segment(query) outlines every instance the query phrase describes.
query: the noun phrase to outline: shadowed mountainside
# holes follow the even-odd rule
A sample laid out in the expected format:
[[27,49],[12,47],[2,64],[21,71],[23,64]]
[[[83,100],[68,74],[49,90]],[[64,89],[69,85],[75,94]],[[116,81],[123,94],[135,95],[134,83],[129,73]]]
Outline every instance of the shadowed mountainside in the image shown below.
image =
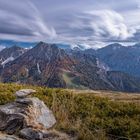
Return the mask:
[[6,64],[5,67],[1,67],[0,72],[0,76],[1,82],[12,82],[44,86],[53,87],[70,88],[87,89],[114,90],[131,92],[140,91],[140,79],[121,72],[113,71],[108,71],[104,65],[98,58],[91,54],[78,51],[74,51],[70,54],[65,52],[65,50],[59,48],[54,44],[48,44],[41,42],[33,48],[24,53],[12,61]]

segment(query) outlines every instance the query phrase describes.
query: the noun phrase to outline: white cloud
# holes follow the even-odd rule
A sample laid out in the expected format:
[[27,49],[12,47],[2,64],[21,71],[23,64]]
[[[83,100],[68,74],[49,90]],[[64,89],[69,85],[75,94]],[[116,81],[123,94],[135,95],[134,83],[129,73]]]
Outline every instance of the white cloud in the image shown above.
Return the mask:
[[46,35],[50,37],[51,38],[57,37],[56,36],[56,32],[54,28],[50,26],[47,25],[43,19],[39,11],[35,6],[34,4],[29,1],[28,2],[30,6],[34,11],[35,12],[32,16],[34,17],[35,21],[32,21],[36,23],[34,23],[40,30],[40,32],[36,32],[36,35],[44,35],[45,36]]
[[[32,3],[28,0],[21,1],[17,0],[11,0],[11,2],[7,2],[9,1],[7,0],[3,1],[0,1],[0,24],[0,38],[13,39],[18,40],[23,40],[28,41],[26,40],[31,40],[35,41],[44,40],[48,38],[53,38],[57,36],[54,28],[48,25],[47,24],[43,19],[40,12],[33,3]],[[14,5],[13,3],[14,1]]]
[[135,32],[135,30],[131,28],[131,30],[125,23],[125,21],[122,15],[112,10],[98,10],[94,11],[90,11],[86,12],[82,15],[79,16],[79,20],[76,20],[78,21],[72,23],[71,26],[73,28],[77,28],[82,30],[83,29],[88,29],[92,31],[93,38],[100,39],[117,39],[124,40],[128,38],[133,36]]
[[72,44],[84,44],[88,45],[87,47],[91,46],[102,47],[104,43],[114,41],[139,41],[140,35],[140,5],[140,0],[124,0],[120,1],[110,0],[85,0],[87,1],[79,0],[77,1],[73,0],[69,1],[63,0],[42,0],[41,2],[38,0],[9,0],[0,0],[0,39],[10,39],[24,41],[41,41],[39,40],[50,42],[64,42]]

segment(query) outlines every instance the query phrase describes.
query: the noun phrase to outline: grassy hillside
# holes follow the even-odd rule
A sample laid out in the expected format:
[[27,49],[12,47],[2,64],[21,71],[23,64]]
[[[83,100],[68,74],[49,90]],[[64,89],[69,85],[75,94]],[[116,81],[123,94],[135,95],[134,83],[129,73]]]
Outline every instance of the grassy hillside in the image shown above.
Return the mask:
[[55,115],[58,123],[54,126],[56,130],[62,131],[74,136],[77,136],[79,140],[92,140],[96,139],[100,140],[117,139],[132,139],[136,140],[140,139],[140,95],[136,94],[126,94],[113,92],[97,91],[89,91],[71,90],[57,89],[53,89],[38,87],[32,87],[23,85],[9,84],[0,84],[0,105],[4,104],[13,100],[14,100],[13,93],[18,90],[24,88],[32,88],[37,90],[37,93],[34,95],[44,101],[48,106],[53,111]]

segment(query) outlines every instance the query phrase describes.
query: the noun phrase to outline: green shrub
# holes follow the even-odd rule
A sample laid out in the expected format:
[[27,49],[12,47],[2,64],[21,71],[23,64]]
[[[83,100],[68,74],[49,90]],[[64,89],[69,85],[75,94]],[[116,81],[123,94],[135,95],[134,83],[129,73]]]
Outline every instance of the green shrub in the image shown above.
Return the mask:
[[31,88],[36,89],[37,93],[34,96],[44,101],[47,106],[51,109],[55,115],[57,120],[57,123],[54,128],[60,131],[63,131],[71,135],[77,135],[79,140],[92,140],[97,139],[101,140],[114,139],[140,139],[140,104],[123,102],[112,101],[108,100],[110,99],[98,97],[93,94],[80,94],[74,93],[69,90],[59,89],[54,89],[42,87],[36,87],[24,85],[10,84],[0,84],[0,105],[1,105],[14,100],[13,93],[18,90],[24,88]]

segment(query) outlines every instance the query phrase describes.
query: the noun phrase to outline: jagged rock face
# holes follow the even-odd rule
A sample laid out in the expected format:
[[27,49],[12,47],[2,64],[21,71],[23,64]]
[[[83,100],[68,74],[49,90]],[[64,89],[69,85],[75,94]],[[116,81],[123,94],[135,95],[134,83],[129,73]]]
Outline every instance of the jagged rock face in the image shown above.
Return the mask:
[[64,50],[60,49],[55,45],[51,44],[48,44],[40,42],[37,46],[25,53],[14,61],[5,67],[4,70],[1,71],[2,77],[1,81],[2,80],[4,82],[16,82],[40,85],[45,85],[51,87],[65,87],[64,81],[62,80],[61,76],[61,72],[63,69],[67,70],[71,70],[72,68],[73,63],[74,63],[65,52]]

